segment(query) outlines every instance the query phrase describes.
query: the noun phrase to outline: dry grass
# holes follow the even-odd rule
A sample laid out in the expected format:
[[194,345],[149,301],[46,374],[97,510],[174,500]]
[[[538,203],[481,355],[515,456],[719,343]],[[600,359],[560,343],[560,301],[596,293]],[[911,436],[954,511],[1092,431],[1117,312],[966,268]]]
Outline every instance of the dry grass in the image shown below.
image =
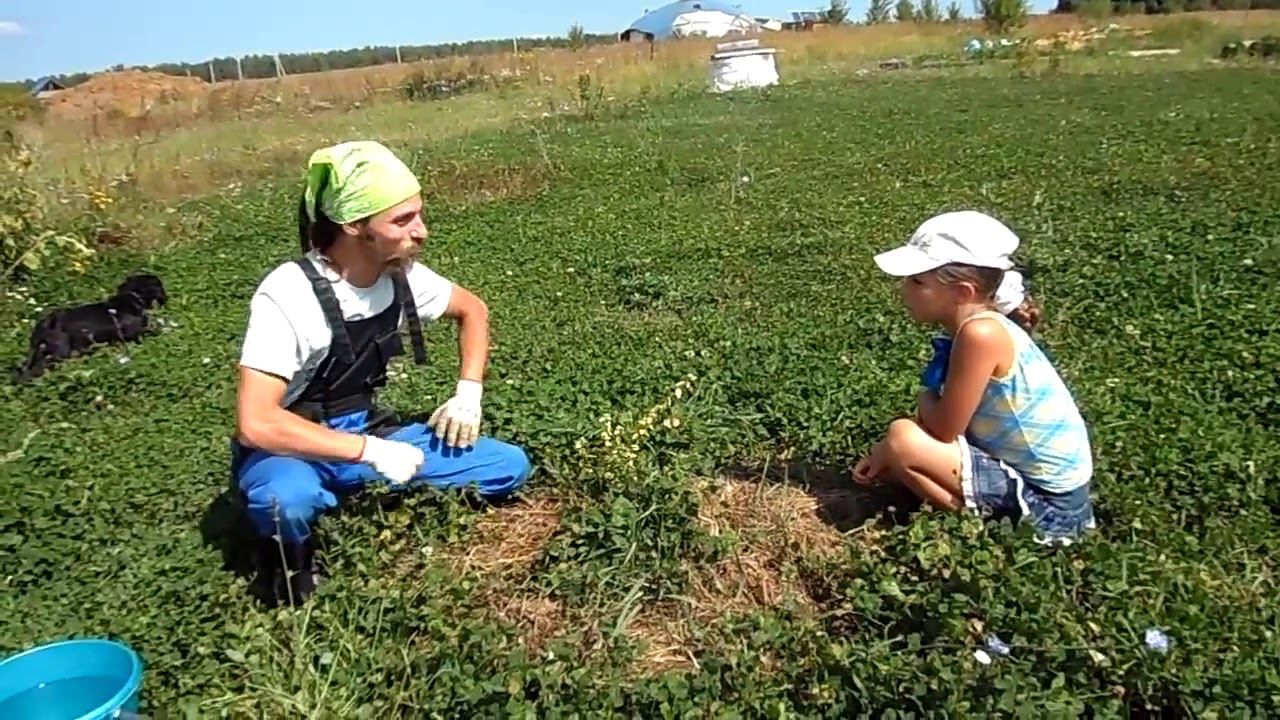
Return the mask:
[[791,485],[736,478],[725,478],[703,482],[698,523],[712,536],[732,535],[738,541],[729,556],[711,566],[690,567],[690,592],[681,602],[671,601],[641,608],[625,627],[625,635],[642,648],[633,668],[638,675],[657,675],[671,671],[689,671],[697,668],[696,652],[704,649],[698,639],[697,628],[712,627],[730,616],[783,607],[802,612],[819,612],[819,608],[806,591],[797,574],[801,563],[838,557],[846,547],[847,538],[827,521],[826,503],[843,499]]
[[835,557],[844,550],[845,537],[822,519],[822,499],[796,486],[730,479],[711,482],[705,486],[698,521],[713,536],[732,534],[737,537],[737,547],[729,556],[712,566],[692,569],[691,592],[693,615],[700,621],[709,622],[726,614],[745,612],[792,603],[805,607],[812,604],[796,576],[796,565],[803,560]]
[[128,178],[126,186],[137,195],[152,201],[176,200],[288,173],[299,174],[310,152],[322,145],[356,137],[376,138],[395,148],[420,143],[425,136],[440,141],[509,124],[542,108],[541,101],[532,94],[505,96],[481,93],[433,103],[389,103],[358,111],[319,113],[306,119],[284,115],[219,122],[205,121],[152,137],[116,139],[88,142],[50,137],[42,129],[28,130],[27,138],[39,151],[39,171],[45,184],[60,198],[74,195],[88,185],[101,186],[115,178]]
[[499,588],[481,594],[480,599],[498,619],[515,627],[518,632],[518,642],[532,657],[540,654],[548,641],[563,634],[569,625],[569,617],[561,602],[551,597],[522,593],[509,595]]
[[520,197],[533,193],[545,186],[549,179],[549,171],[544,165],[521,165],[517,166],[453,162],[444,167],[433,168],[424,181],[424,191],[429,197],[467,206]]
[[[682,599],[634,607],[622,622],[621,634],[640,648],[632,670],[639,676],[694,669],[697,653],[703,649],[699,630],[715,626],[729,616],[782,607],[802,612],[820,611],[798,578],[801,563],[835,558],[845,550],[847,537],[830,524],[830,505],[851,499],[831,489],[814,490],[756,479],[723,478],[701,482],[699,524],[713,536],[732,535],[736,540],[730,555],[710,566],[690,567],[690,592]],[[598,619],[582,608],[566,608],[561,601],[531,589],[531,576],[536,562],[561,525],[561,502],[545,498],[491,511],[478,522],[466,543],[441,554],[457,572],[478,575],[482,585],[477,597],[497,619],[516,627],[520,644],[533,654],[541,653],[548,641],[573,630],[582,632],[581,643],[585,652],[598,651],[606,643]]]
[[731,555],[711,566],[690,567],[690,593],[680,601],[668,601],[639,608],[626,623],[623,634],[641,649],[632,669],[639,676],[652,676],[672,671],[683,672],[697,669],[697,652],[703,649],[697,637],[697,628],[712,626],[729,616],[785,606],[811,611],[816,608],[796,576],[796,564],[806,558],[834,557],[844,546],[843,535],[820,519],[819,499],[797,487],[736,479],[722,479],[703,482],[698,523],[712,536],[733,535],[737,541]]
[[477,523],[464,547],[445,554],[458,573],[476,573],[486,578],[519,581],[527,579],[534,563],[561,525],[560,501],[550,498],[540,498],[490,510]]
[[496,618],[517,627],[520,644],[532,655],[540,653],[547,640],[563,633],[567,623],[567,612],[557,599],[530,592],[526,588],[535,563],[548,543],[558,530],[561,522],[561,502],[553,498],[538,498],[505,507],[492,509],[478,521],[466,543],[443,552],[443,557],[458,574],[475,574],[484,581],[478,597]]
[[683,607],[676,603],[666,603],[641,609],[626,625],[624,632],[627,639],[641,648],[632,666],[632,671],[639,676],[654,676],[673,671],[682,672],[698,669],[696,653],[700,649],[695,640],[691,623]]

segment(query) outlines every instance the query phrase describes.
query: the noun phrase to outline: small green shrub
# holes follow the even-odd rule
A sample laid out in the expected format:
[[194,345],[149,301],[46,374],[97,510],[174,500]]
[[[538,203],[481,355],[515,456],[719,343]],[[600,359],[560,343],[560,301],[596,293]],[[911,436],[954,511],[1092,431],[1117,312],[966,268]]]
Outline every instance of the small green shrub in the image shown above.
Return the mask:
[[1257,58],[1270,59],[1280,55],[1280,36],[1268,35],[1259,39],[1250,45],[1248,49],[1249,55]]
[[15,123],[30,119],[39,117],[42,111],[42,107],[37,99],[30,95],[26,88],[20,84],[14,83],[0,83],[0,131],[4,130]]
[[575,22],[571,26],[567,34],[568,47],[572,50],[576,51],[582,49],[586,44],[586,34],[581,24]]
[[0,280],[7,280],[12,273],[25,274],[37,271],[54,262],[64,263],[72,272],[82,272],[95,253],[92,247],[77,236],[50,228],[40,193],[31,183],[31,173],[35,160],[31,151],[11,139],[7,142],[0,140],[0,175],[6,179],[0,186]]
[[589,72],[580,72],[577,78],[575,100],[577,113],[584,119],[596,119],[604,109],[605,100],[603,84]]

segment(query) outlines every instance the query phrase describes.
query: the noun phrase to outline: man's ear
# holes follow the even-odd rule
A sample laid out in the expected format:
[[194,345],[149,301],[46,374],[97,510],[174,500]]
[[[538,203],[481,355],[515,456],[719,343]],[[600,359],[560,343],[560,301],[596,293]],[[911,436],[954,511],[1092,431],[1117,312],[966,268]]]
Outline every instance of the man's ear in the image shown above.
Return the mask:
[[368,243],[373,244],[373,238],[366,232],[368,224],[368,219],[342,224],[343,233],[348,236],[361,239]]

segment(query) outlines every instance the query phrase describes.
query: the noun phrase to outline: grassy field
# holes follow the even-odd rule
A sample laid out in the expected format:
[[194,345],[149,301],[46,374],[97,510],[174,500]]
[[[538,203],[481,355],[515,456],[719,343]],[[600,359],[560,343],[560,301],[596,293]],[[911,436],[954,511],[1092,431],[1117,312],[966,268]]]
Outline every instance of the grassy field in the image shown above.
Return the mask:
[[[941,74],[820,78],[738,98],[688,93],[604,106],[594,117],[547,117],[479,132],[420,134],[409,146],[418,165],[434,168],[426,263],[480,293],[493,308],[494,344],[485,411],[488,432],[525,445],[538,466],[524,504],[486,512],[426,491],[401,499],[373,492],[321,526],[331,583],[303,610],[261,611],[238,576],[225,450],[232,423],[233,371],[250,291],[272,265],[292,256],[296,172],[171,205],[193,231],[162,251],[110,253],[83,278],[40,276],[31,289],[40,306],[100,297],[138,266],[159,271],[170,285],[170,329],[145,344],[72,361],[34,385],[0,389],[6,426],[0,478],[0,644],[5,651],[70,635],[105,634],[126,640],[146,657],[145,710],[159,717],[765,716],[1076,715],[1121,716],[1155,707],[1175,716],[1270,716],[1280,711],[1280,618],[1275,604],[1280,543],[1280,381],[1280,138],[1280,76],[1260,69],[1153,70],[1139,74],[970,77]],[[932,213],[961,206],[992,210],[1019,231],[1048,320],[1039,338],[1069,382],[1092,429],[1100,531],[1070,550],[1044,551],[1020,530],[937,513],[904,514],[898,498],[854,493],[844,475],[891,419],[911,411],[929,331],[912,325],[870,259]],[[456,368],[450,333],[434,328],[430,369],[403,368],[387,399],[407,412],[430,411],[445,395]],[[33,309],[6,304],[0,358],[18,361]],[[1013,649],[987,666],[973,656],[992,633]],[[1145,630],[1160,627],[1173,641],[1167,654],[1144,646]]]
[[[282,79],[219,83],[206,93],[142,110],[130,107],[124,115],[106,110],[86,116],[49,118],[24,128],[22,134],[39,152],[39,175],[60,209],[77,208],[76,197],[110,186],[125,202],[112,219],[124,224],[151,224],[152,215],[137,208],[224,190],[229,184],[258,181],[294,170],[313,146],[361,132],[411,147],[425,137],[453,136],[524,124],[548,114],[577,114],[588,104],[599,106],[682,93],[705,82],[707,57],[716,41],[689,39],[654,46],[619,44],[580,51],[538,51],[289,76]],[[1051,44],[1030,47],[1014,61],[990,62],[948,72],[1002,76],[1043,72],[1091,74],[1206,67],[1225,42],[1280,33],[1280,11],[1247,11],[1085,19],[1069,15],[1034,16],[1018,36],[1047,42],[1060,35],[1115,24],[1126,31],[1062,54]],[[896,24],[765,34],[763,41],[778,48],[783,81],[847,77],[851,72],[874,72],[880,60],[891,57],[959,61],[966,40],[986,34],[979,22]],[[469,77],[489,91],[444,102],[405,102],[404,85],[413,78],[457,81]],[[1153,47],[1181,49],[1182,55],[1153,61],[1111,56],[1109,52]]]

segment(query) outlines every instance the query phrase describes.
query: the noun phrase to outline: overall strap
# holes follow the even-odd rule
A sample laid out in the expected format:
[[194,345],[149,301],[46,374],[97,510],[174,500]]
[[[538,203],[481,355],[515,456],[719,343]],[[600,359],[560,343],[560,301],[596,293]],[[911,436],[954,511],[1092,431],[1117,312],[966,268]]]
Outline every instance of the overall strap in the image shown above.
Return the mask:
[[401,308],[403,316],[408,326],[415,362],[418,366],[426,363],[425,343],[422,332],[421,323],[413,296],[404,272],[398,269],[390,272],[395,292],[395,300]]
[[346,329],[342,312],[331,285],[319,272],[309,258],[303,257],[294,261],[299,265],[310,281],[326,321],[330,328],[332,334],[330,354],[347,363],[354,362],[354,352]]

